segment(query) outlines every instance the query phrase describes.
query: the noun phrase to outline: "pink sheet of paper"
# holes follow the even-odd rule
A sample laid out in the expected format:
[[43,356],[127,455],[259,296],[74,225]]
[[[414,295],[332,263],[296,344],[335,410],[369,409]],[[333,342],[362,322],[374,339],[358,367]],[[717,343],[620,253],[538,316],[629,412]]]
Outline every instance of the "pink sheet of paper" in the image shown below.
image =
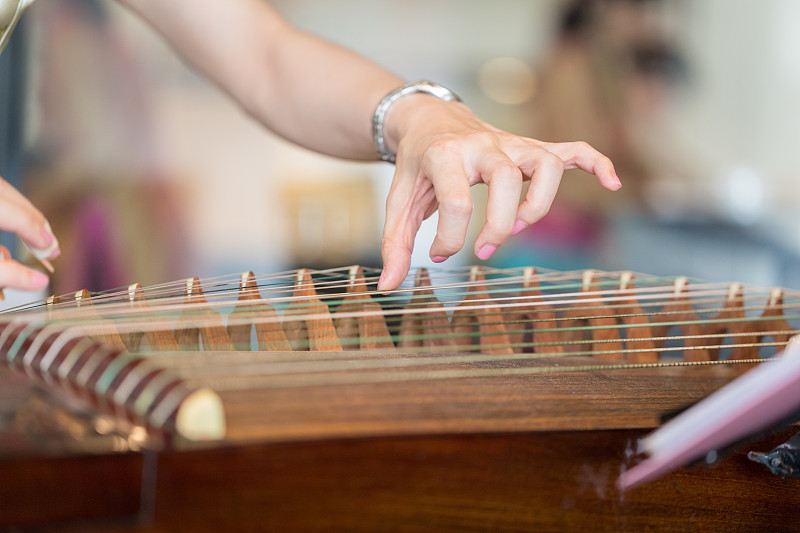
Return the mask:
[[730,445],[778,422],[800,408],[800,343],[794,341],[786,349],[783,355],[761,364],[668,422],[639,442],[640,451],[647,453],[650,457],[637,465],[621,474],[617,482],[619,489],[626,490],[644,484],[706,455]]

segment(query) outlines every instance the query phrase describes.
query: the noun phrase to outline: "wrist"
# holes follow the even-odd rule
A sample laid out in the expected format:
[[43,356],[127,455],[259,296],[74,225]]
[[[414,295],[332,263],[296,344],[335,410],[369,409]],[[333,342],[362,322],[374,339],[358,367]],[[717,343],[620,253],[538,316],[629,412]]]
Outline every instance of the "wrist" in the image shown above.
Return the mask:
[[450,90],[435,83],[424,81],[418,81],[409,83],[387,94],[381,101],[374,112],[372,130],[375,147],[381,159],[390,162],[394,162],[399,144],[405,133],[413,127],[414,117],[425,116],[427,110],[431,109],[431,105],[437,106],[442,104],[451,105],[461,101],[459,97]]

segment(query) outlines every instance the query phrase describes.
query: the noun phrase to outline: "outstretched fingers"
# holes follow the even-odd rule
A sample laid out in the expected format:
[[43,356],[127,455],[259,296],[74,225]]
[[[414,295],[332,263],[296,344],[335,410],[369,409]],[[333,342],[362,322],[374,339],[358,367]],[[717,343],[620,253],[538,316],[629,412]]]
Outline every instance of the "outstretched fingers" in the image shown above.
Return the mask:
[[577,142],[553,143],[539,143],[543,148],[559,157],[564,163],[564,169],[578,168],[595,175],[602,186],[607,189],[613,191],[620,189],[622,185],[617,175],[611,160],[586,142],[576,141]]
[[[541,219],[548,212],[557,192],[565,169],[579,168],[596,175],[602,186],[613,191],[622,187],[611,160],[584,142],[546,143],[490,130],[455,138],[448,136],[410,153],[423,154],[418,157],[398,157],[396,172],[387,202],[386,219],[381,250],[384,267],[378,286],[378,290],[393,290],[402,283],[409,271],[415,236],[423,220],[439,207],[439,218],[436,237],[430,248],[430,257],[435,263],[443,262],[463,248],[473,208],[470,185],[482,181],[488,185],[487,218],[475,242],[474,251],[479,259],[488,260],[508,238]],[[523,181],[529,176],[531,184],[521,204],[520,199]]]

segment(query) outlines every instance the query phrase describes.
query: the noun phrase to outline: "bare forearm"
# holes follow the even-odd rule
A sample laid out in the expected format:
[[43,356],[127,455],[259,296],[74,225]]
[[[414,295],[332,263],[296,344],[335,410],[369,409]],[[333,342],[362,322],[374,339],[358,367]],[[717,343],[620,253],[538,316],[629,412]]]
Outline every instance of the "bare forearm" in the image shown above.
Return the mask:
[[402,83],[401,79],[375,65],[361,56],[292,27],[262,0],[217,1],[212,0],[119,0],[137,12],[164,36],[186,60],[240,103],[244,109],[270,129],[293,142],[319,152],[350,159],[371,160],[376,158],[371,136],[371,116],[381,97]]

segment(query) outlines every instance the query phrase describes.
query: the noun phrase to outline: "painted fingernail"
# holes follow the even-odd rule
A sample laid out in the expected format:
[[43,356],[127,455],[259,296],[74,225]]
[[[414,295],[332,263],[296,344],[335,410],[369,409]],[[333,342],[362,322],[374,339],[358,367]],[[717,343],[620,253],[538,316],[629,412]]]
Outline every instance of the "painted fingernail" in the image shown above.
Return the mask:
[[441,263],[447,260],[448,258],[449,257],[441,256],[434,256],[433,258],[432,256],[432,261],[436,263]]
[[493,254],[497,249],[497,247],[489,244],[484,244],[478,251],[476,255],[479,259],[484,260],[488,260]]
[[38,271],[31,271],[30,280],[32,284],[38,287],[43,288],[47,286],[49,282],[49,277],[43,273]]
[[512,237],[518,234],[526,228],[528,227],[528,224],[518,219],[515,223],[511,233]]

